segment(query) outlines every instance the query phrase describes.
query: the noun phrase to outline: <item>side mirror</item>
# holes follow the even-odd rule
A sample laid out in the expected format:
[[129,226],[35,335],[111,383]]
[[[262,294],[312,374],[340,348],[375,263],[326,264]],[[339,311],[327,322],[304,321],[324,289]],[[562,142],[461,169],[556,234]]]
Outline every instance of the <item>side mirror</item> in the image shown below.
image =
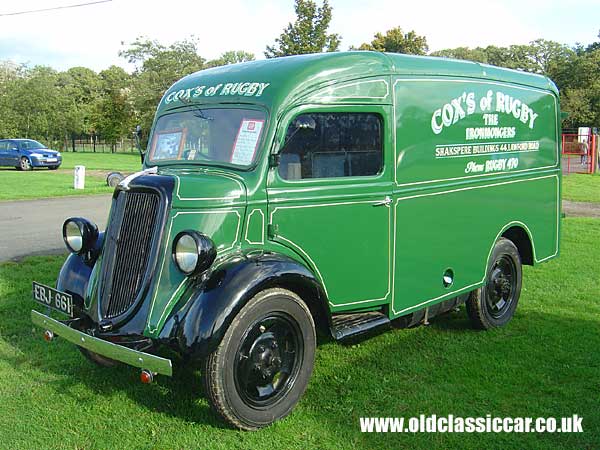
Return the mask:
[[275,150],[273,154],[270,155],[269,162],[270,167],[277,167],[281,161],[281,154],[289,143],[299,132],[302,133],[308,131],[315,131],[317,125],[315,119],[309,114],[304,114],[296,117],[289,125],[286,138],[282,145]]
[[308,115],[300,115],[294,120],[292,124],[296,131],[305,130],[309,130],[314,131],[316,128],[316,122],[312,116]]
[[133,132],[136,141],[136,145],[140,154],[141,161],[142,165],[144,162],[145,154],[141,146],[141,143],[142,129],[140,125],[136,125],[134,133]]

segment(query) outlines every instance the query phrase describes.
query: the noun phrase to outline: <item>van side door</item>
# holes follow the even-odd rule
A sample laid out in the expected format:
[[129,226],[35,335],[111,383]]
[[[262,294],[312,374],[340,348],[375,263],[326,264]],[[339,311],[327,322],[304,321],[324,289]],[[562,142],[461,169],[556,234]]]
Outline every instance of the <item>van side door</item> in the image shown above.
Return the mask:
[[322,283],[333,311],[354,309],[387,303],[391,295],[392,208],[391,203],[392,186],[391,125],[386,118],[390,117],[391,106],[363,106],[316,106],[300,108],[287,116],[280,142],[279,163],[270,169],[267,189],[268,205],[269,239],[293,250],[310,268]]

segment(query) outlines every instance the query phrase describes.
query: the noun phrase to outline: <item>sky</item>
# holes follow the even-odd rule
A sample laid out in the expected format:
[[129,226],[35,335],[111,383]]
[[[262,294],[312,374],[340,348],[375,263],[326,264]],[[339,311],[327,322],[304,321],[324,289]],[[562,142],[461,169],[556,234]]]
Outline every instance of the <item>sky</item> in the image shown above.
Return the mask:
[[[167,45],[194,35],[199,41],[199,52],[205,59],[214,59],[227,50],[243,50],[251,52],[259,59],[264,57],[263,52],[295,17],[293,0],[221,0],[215,1],[195,0],[117,0],[81,7],[18,15],[5,15],[10,13],[91,2],[95,0],[1,0],[0,5],[0,59],[31,65],[46,65],[62,70],[76,66],[84,66],[99,71],[113,64],[132,69],[117,53],[139,36],[144,36]],[[599,0],[524,0],[465,0],[443,1],[420,0],[408,2],[397,0],[329,0],[334,12],[329,31],[342,35],[342,50],[371,41],[374,34],[399,26],[406,32],[413,30],[418,34],[426,36],[430,51],[461,46],[474,46],[524,44],[541,37],[573,46],[577,42],[588,44],[598,40],[600,9]]]

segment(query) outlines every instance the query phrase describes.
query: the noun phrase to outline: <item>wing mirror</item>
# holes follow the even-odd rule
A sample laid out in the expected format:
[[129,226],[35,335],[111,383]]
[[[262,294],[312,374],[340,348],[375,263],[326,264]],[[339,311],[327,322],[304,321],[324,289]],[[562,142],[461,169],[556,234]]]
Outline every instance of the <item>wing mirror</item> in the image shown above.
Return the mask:
[[136,146],[140,154],[141,162],[143,165],[145,157],[145,153],[142,148],[141,143],[142,129],[140,125],[136,125],[136,127],[134,133],[133,132],[136,143]]

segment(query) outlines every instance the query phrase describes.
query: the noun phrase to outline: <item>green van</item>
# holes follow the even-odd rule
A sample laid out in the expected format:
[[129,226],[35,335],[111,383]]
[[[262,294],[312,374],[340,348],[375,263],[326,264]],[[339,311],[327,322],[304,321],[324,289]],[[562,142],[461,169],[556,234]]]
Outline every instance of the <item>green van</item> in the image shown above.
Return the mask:
[[475,328],[487,329],[506,325],[514,314],[520,295],[523,264],[534,265],[558,256],[560,227],[560,117],[557,88],[548,78],[471,62],[370,52],[349,52],[297,56],[218,67],[192,74],[175,83],[165,94],[158,107],[142,170],[124,179],[115,190],[106,232],[84,218],[68,218],[62,229],[70,253],[59,275],[55,289],[34,283],[34,299],[69,316],[62,321],[32,310],[32,322],[44,328],[47,341],[57,334],[77,345],[86,357],[103,367],[122,362],[142,369],[141,380],[149,383],[156,374],[172,375],[172,363],[201,365],[207,396],[214,409],[231,425],[246,430],[261,428],[289,414],[307,387],[315,358],[316,330],[342,341],[383,327],[412,327],[464,304]]

